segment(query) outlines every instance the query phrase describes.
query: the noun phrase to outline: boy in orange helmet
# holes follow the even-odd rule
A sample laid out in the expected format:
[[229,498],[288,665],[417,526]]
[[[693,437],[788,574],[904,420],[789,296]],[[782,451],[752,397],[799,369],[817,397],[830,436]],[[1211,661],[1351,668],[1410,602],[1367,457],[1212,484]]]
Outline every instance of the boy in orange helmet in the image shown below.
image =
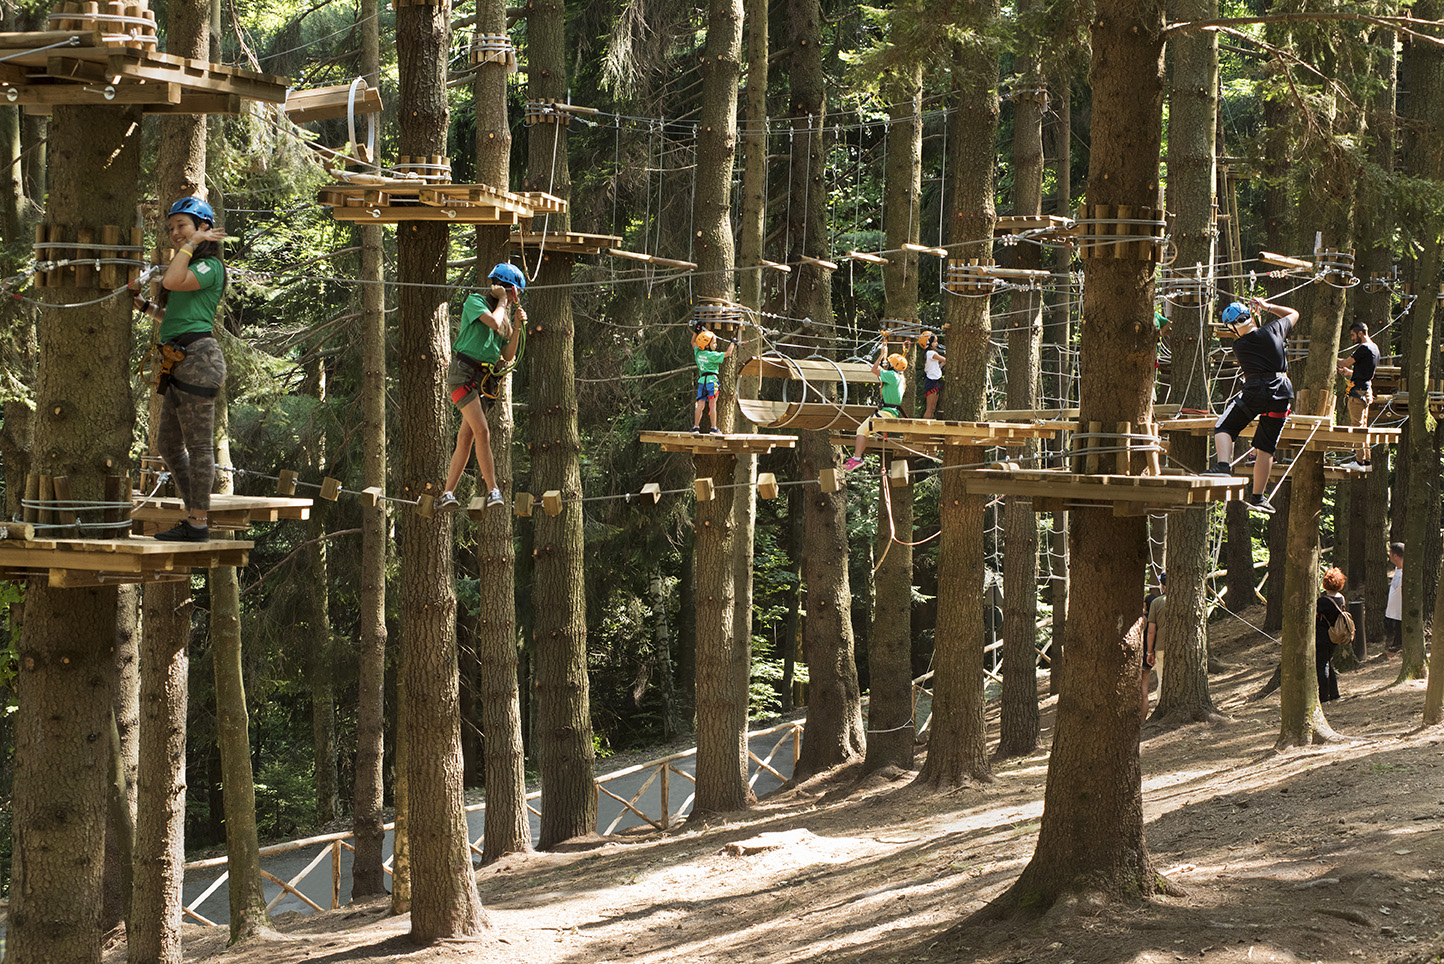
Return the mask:
[[862,421],[857,428],[854,453],[843,465],[844,471],[851,471],[862,465],[862,453],[867,434],[872,431],[872,423],[879,418],[889,419],[902,417],[901,407],[906,385],[903,373],[908,365],[905,356],[899,353],[888,354],[885,339],[871,370],[881,384],[882,404],[877,408],[872,416]]

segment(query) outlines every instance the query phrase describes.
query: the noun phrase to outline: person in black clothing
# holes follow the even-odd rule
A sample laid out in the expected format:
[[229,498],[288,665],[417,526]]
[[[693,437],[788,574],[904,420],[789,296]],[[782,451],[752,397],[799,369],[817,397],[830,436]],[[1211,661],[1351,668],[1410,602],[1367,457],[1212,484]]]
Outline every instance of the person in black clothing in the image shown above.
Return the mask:
[[[1253,490],[1247,501],[1253,511],[1271,514],[1275,511],[1264,492],[1274,460],[1273,455],[1293,398],[1293,389],[1287,374],[1286,343],[1289,332],[1300,316],[1296,310],[1254,298],[1248,306],[1234,301],[1224,310],[1222,320],[1237,334],[1232,349],[1244,378],[1243,391],[1232,399],[1215,425],[1216,463],[1208,474],[1230,475],[1234,444],[1241,431],[1258,418],[1259,426],[1252,440],[1252,446],[1257,452],[1253,476]],[[1276,317],[1259,327],[1254,318],[1266,312]]]
[[1327,702],[1339,699],[1338,679],[1331,662],[1336,647],[1331,638],[1330,631],[1335,622],[1343,618],[1348,603],[1342,593],[1347,579],[1338,567],[1330,567],[1322,577],[1323,592],[1316,602],[1316,634],[1315,638],[1316,666],[1320,702]]
[[[1350,334],[1354,347],[1350,357],[1338,363],[1337,371],[1347,377],[1347,401],[1350,426],[1365,427],[1368,423],[1368,409],[1373,400],[1372,383],[1380,358],[1380,349],[1370,338],[1368,325],[1362,321],[1355,321],[1350,328]],[[1362,443],[1358,446],[1356,458],[1351,462],[1344,463],[1340,468],[1368,468],[1372,464],[1368,446]]]

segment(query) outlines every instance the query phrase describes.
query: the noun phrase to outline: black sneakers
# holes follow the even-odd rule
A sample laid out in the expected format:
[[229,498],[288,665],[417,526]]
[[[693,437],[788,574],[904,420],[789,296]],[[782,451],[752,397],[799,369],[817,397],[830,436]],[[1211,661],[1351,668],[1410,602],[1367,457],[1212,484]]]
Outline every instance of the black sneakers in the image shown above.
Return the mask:
[[187,521],[182,520],[169,530],[155,534],[154,538],[161,541],[167,541],[193,543],[201,543],[209,541],[209,531],[208,526],[194,526]]
[[1214,463],[1209,469],[1204,470],[1203,475],[1232,477],[1233,474],[1230,466],[1224,462],[1219,461]]

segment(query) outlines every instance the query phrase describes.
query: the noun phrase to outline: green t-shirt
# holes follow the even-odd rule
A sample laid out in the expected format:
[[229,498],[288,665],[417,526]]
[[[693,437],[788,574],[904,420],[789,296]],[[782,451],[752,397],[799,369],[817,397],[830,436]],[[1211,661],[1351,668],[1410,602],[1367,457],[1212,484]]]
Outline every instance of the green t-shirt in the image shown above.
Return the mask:
[[725,352],[716,351],[705,349],[698,349],[694,347],[694,356],[700,376],[718,376],[720,368],[726,356]]
[[458,354],[463,354],[478,362],[494,365],[498,361],[507,342],[496,330],[480,320],[482,315],[494,310],[494,303],[490,297],[479,293],[470,293],[463,303],[461,325],[452,350]]
[[905,386],[905,382],[901,373],[890,369],[883,369],[880,374],[882,400],[885,407],[899,408],[902,403]]
[[199,332],[210,333],[213,329],[215,316],[224,287],[225,269],[219,258],[205,258],[190,264],[188,269],[200,284],[200,289],[191,291],[171,290],[168,294],[164,317],[160,331],[160,338],[163,343],[185,334]]

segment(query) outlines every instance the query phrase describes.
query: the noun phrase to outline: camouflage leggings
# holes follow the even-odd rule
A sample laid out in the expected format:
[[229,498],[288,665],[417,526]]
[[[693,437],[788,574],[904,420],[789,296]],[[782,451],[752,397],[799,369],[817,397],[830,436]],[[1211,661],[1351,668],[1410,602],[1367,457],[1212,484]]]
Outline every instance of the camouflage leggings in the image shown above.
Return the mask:
[[[163,397],[157,439],[159,451],[173,475],[186,506],[191,510],[208,510],[215,472],[214,451],[214,397],[195,394],[172,383]],[[192,342],[187,348],[187,357],[173,367],[172,376],[177,382],[190,386],[221,389],[224,384],[227,369],[218,341],[212,337]]]

